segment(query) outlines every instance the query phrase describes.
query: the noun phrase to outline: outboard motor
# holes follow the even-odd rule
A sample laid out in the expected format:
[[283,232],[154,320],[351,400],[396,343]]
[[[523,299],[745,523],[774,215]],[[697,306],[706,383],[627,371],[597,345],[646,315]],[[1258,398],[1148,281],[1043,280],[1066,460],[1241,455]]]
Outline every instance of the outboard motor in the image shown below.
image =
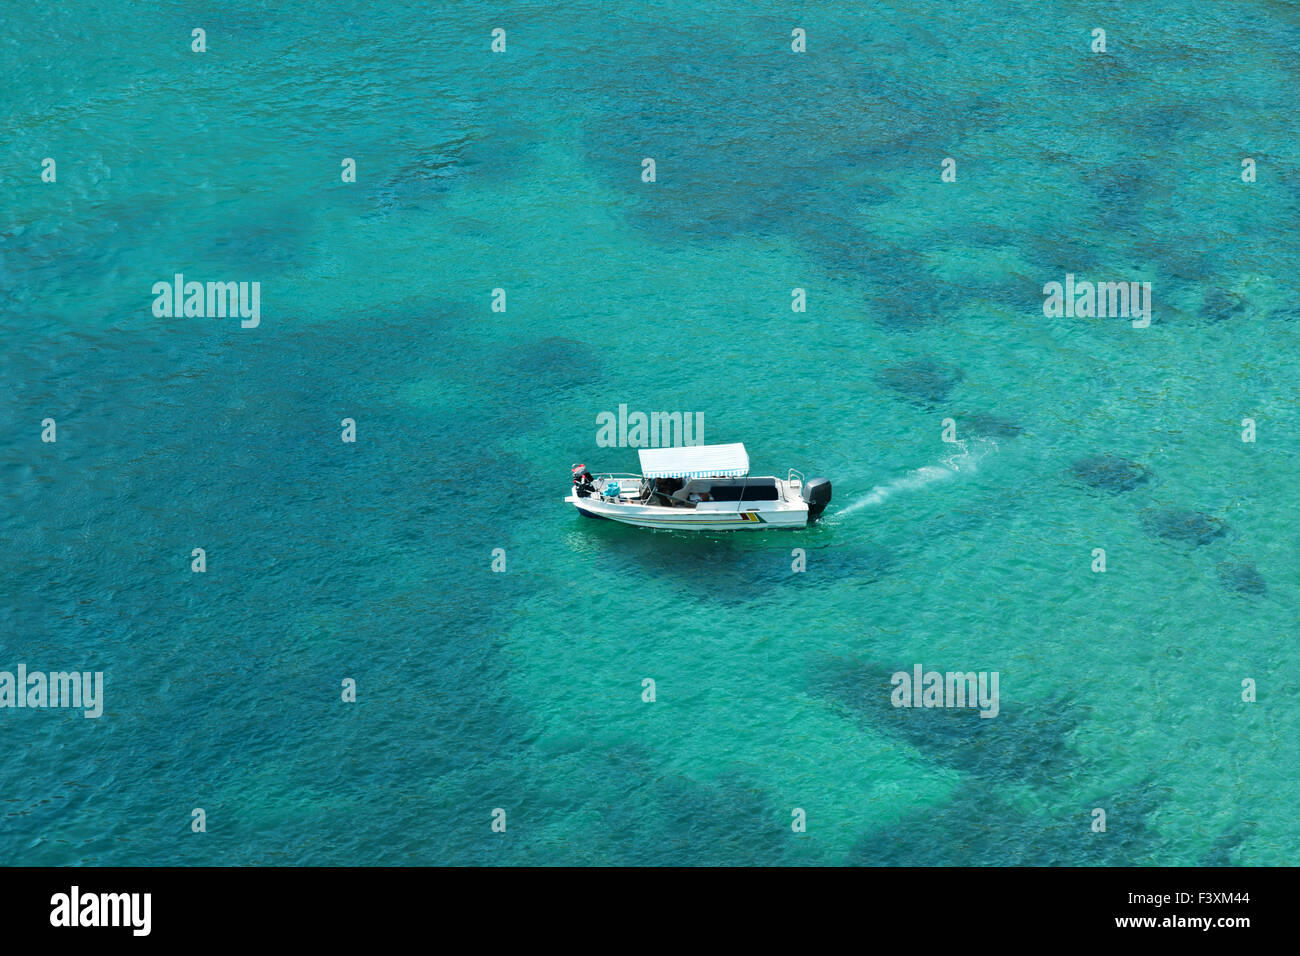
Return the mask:
[[573,481],[575,489],[575,495],[580,498],[589,497],[594,492],[593,477],[584,464],[573,464],[572,469]]
[[802,491],[802,496],[808,505],[808,519],[810,523],[817,521],[830,501],[832,490],[830,481],[825,478],[817,477],[808,480],[804,485]]

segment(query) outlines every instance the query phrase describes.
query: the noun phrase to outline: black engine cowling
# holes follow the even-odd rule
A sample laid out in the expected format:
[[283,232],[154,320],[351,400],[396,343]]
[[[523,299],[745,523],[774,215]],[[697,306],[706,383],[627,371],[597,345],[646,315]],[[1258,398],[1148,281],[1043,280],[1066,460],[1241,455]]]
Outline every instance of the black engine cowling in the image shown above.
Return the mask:
[[571,469],[576,497],[582,498],[589,497],[594,493],[593,477],[584,464],[574,464]]
[[825,478],[817,477],[808,480],[804,485],[802,491],[802,496],[808,505],[808,518],[810,522],[817,521],[831,499],[832,490],[830,481]]

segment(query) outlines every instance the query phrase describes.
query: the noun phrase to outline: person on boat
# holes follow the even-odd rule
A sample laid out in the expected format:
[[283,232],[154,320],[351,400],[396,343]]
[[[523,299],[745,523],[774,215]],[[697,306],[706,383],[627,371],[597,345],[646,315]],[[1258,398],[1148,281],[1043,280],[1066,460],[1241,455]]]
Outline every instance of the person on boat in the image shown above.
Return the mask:
[[665,478],[657,480],[656,489],[658,496],[655,502],[670,507],[681,506],[681,502],[672,496],[683,487],[684,483],[680,478]]

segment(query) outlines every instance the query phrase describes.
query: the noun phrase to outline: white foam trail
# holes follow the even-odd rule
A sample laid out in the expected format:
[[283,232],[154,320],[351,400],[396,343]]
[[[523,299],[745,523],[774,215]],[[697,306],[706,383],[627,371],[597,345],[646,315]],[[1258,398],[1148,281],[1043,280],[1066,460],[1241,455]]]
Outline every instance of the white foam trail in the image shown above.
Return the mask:
[[878,505],[897,492],[915,490],[949,479],[961,472],[975,472],[980,461],[996,443],[986,439],[975,439],[979,444],[978,450],[967,447],[967,441],[961,441],[957,443],[960,450],[938,465],[929,465],[916,469],[893,481],[875,487],[869,493],[838,512],[842,516],[867,507]]

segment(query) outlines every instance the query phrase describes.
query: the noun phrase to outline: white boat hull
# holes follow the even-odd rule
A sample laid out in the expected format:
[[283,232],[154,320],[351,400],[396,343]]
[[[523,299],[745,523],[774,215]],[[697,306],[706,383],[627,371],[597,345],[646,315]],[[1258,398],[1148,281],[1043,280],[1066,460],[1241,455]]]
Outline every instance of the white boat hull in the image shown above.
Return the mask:
[[[746,503],[741,510],[736,503],[703,502],[692,508],[675,508],[647,505],[589,497],[581,498],[571,495],[564,500],[575,506],[578,511],[588,517],[606,519],[640,527],[674,530],[721,531],[744,530],[766,530],[776,528],[801,528],[808,524],[808,509],[804,502],[760,502]],[[777,507],[757,507],[761,504]]]

